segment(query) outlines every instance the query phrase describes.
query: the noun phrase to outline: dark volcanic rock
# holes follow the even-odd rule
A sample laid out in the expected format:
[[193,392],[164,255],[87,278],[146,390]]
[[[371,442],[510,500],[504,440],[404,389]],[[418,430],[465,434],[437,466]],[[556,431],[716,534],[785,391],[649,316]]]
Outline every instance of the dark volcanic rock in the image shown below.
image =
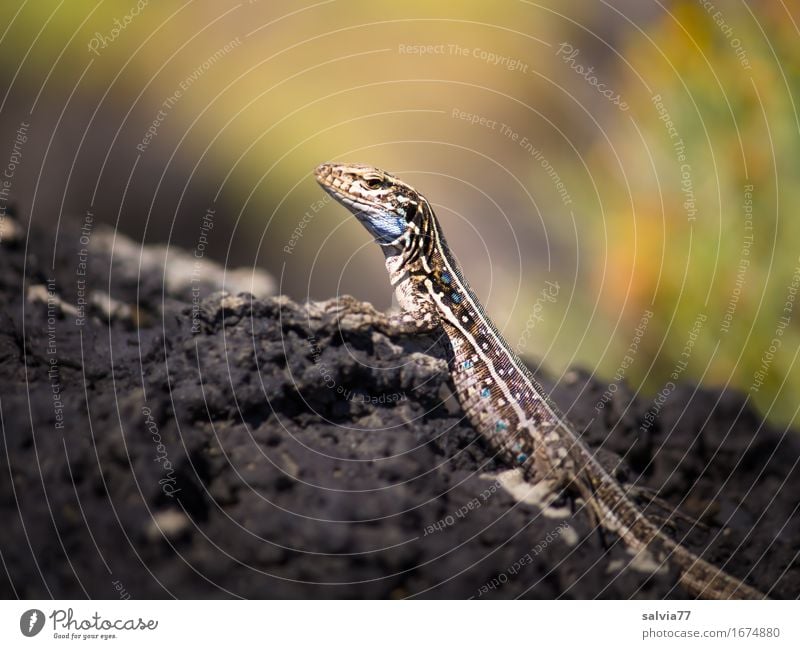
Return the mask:
[[[615,598],[684,596],[671,571],[652,575],[626,566],[631,557],[613,537],[594,531],[587,513],[568,496],[542,509],[534,493],[522,502],[510,494],[513,476],[503,474],[463,416],[435,339],[391,338],[359,325],[351,313],[370,309],[350,298],[300,306],[283,297],[256,299],[249,295],[213,294],[194,306],[171,296],[159,301],[150,275],[144,298],[128,280],[112,284],[113,310],[97,299],[80,325],[76,311],[78,247],[61,241],[51,270],[54,242],[41,232],[27,242],[6,240],[0,256],[0,389],[4,459],[0,482],[4,528],[0,543],[5,574],[0,590],[3,597],[183,597],[604,597]],[[800,590],[800,575],[795,560],[800,523],[796,510],[798,437],[763,426],[737,395],[681,386],[646,431],[639,430],[651,404],[619,390],[600,418],[594,409],[606,386],[578,371],[552,392],[607,463],[629,482],[656,490],[670,505],[647,510],[664,517],[676,504],[704,525],[675,521],[674,533],[707,557],[776,597],[794,597]],[[109,274],[96,256],[85,280],[92,291],[109,290]]]

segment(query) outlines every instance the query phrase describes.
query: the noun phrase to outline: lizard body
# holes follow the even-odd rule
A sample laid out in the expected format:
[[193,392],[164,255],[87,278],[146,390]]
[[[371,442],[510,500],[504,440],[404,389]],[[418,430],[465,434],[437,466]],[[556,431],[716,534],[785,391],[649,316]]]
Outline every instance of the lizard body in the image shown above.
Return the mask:
[[605,470],[501,335],[480,304],[447,245],[440,226],[428,201],[415,189],[384,171],[364,165],[322,164],[316,170],[317,181],[330,194],[354,213],[383,250],[390,280],[404,313],[390,322],[395,331],[420,332],[444,331],[450,346],[448,361],[459,400],[469,420],[507,464],[520,467],[528,480],[547,480],[554,489],[568,487],[582,496],[603,528],[619,536],[633,551],[647,551],[660,562],[668,562],[679,569],[681,584],[693,595],[712,599],[765,598],[764,594],[705,561],[669,537],[634,505],[619,482]]

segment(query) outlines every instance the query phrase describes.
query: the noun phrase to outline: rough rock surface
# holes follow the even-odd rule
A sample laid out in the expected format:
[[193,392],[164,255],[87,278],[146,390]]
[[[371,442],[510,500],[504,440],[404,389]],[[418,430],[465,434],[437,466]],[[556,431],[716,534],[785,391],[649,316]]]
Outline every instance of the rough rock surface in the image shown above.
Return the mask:
[[[283,297],[213,294],[195,306],[151,288],[160,278],[143,277],[144,293],[132,282],[116,282],[109,298],[89,307],[82,325],[76,307],[80,279],[101,295],[110,285],[102,253],[90,254],[86,276],[76,276],[81,248],[78,236],[63,236],[56,247],[49,233],[35,232],[27,240],[6,238],[0,251],[0,411],[3,437],[3,464],[0,476],[1,553],[0,594],[5,597],[305,597],[656,598],[685,596],[671,570],[650,574],[613,537],[596,532],[585,510],[569,496],[544,504],[541,491],[521,484],[494,462],[455,401],[447,369],[432,338],[391,338],[356,324],[350,313],[370,309],[350,298],[301,306]],[[575,370],[552,393],[610,466],[623,456],[619,477],[658,490],[662,499],[703,521],[699,526],[677,519],[674,532],[708,559],[743,577],[775,597],[795,597],[800,590],[797,561],[800,518],[797,513],[799,437],[762,425],[739,394],[679,386],[644,435],[638,430],[652,403],[621,388],[599,418],[594,409],[607,385]]]

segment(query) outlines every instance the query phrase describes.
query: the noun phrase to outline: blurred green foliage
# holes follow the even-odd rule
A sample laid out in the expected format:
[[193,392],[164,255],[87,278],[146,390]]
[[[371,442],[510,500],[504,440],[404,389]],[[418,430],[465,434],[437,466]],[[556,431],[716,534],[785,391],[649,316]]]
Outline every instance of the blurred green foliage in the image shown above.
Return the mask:
[[[634,363],[628,377],[658,391],[686,358],[682,355],[699,313],[707,316],[682,376],[710,384],[727,384],[745,391],[773,420],[798,422],[799,375],[796,356],[800,350],[800,305],[792,304],[800,265],[800,165],[800,124],[797,108],[800,97],[800,54],[797,25],[782,7],[761,4],[756,16],[743,4],[727,3],[709,13],[697,2],[675,3],[672,14],[655,21],[645,33],[632,35],[623,54],[641,76],[627,72],[623,92],[635,111],[636,135],[622,122],[615,123],[620,132],[610,135],[629,182],[623,184],[609,163],[609,151],[598,141],[592,153],[599,183],[609,189],[603,199],[610,235],[607,256],[613,280],[605,285],[603,304],[610,317],[622,309],[631,327],[651,303],[658,317],[650,323],[646,338],[646,357],[657,359],[652,369],[642,362]],[[659,94],[684,144],[697,213],[690,221],[681,184],[682,176],[675,145],[655,107],[653,96]],[[746,205],[748,185],[752,186],[752,230]],[[601,371],[613,372],[613,357],[601,364]]]
[[[712,10],[689,0],[666,3],[666,10],[633,1],[618,12],[603,3],[570,2],[320,2],[302,6],[294,2],[150,3],[128,22],[124,19],[138,0],[96,2],[2,2],[2,75],[11,102],[25,107],[40,95],[35,121],[48,109],[54,123],[64,103],[90,113],[102,104],[115,113],[105,132],[94,131],[88,145],[129,156],[166,100],[209,57],[236,38],[242,43],[205,71],[168,113],[139,166],[158,170],[168,162],[202,170],[200,183],[221,191],[236,229],[228,264],[261,263],[282,279],[282,288],[296,297],[324,297],[341,290],[388,305],[386,280],[376,267],[381,258],[358,225],[333,205],[316,212],[290,255],[283,249],[303,215],[321,197],[309,174],[321,160],[340,159],[369,162],[401,173],[431,198],[476,290],[513,345],[558,371],[579,362],[610,378],[621,372],[633,386],[658,392],[680,366],[680,378],[736,387],[746,392],[774,420],[798,422],[800,312],[780,325],[800,253],[799,117],[800,59],[798,19],[782,4],[721,2]],[[630,105],[624,112],[607,100],[574,66],[582,65]],[[638,322],[648,308],[655,312],[632,362],[625,361]],[[750,389],[776,335],[781,341],[757,392]],[[443,53],[407,54],[405,45],[444,45]],[[94,54],[89,47],[93,38],[109,39],[119,20],[127,25]],[[752,230],[746,230],[745,187],[752,184]],[[656,94],[679,136],[671,137],[653,99]],[[549,281],[559,281],[557,299],[538,300]],[[514,68],[474,55],[481,51],[519,64]],[[578,51],[571,63],[558,53],[561,42]],[[482,124],[453,116],[457,110],[484,118]],[[676,140],[681,139],[684,162],[677,160]]]

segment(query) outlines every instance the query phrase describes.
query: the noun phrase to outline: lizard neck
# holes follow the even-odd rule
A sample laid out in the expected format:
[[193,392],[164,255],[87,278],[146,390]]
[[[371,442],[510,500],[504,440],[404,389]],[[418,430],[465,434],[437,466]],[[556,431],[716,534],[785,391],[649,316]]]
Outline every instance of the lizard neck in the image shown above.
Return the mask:
[[[384,246],[385,263],[396,298],[401,308],[417,322],[436,325],[441,321],[441,314],[428,288],[430,283],[439,284],[447,275],[444,271],[444,255],[448,256],[453,267],[458,267],[448,249],[430,204],[423,196],[417,196],[417,207],[420,216],[419,220],[407,234],[402,247]],[[436,249],[443,246],[443,250]]]
[[422,277],[418,263],[409,265],[402,250],[393,249],[384,249],[385,259],[385,264],[396,299],[403,311],[411,316],[418,322],[431,322],[435,324],[440,321],[434,304],[422,286]]

